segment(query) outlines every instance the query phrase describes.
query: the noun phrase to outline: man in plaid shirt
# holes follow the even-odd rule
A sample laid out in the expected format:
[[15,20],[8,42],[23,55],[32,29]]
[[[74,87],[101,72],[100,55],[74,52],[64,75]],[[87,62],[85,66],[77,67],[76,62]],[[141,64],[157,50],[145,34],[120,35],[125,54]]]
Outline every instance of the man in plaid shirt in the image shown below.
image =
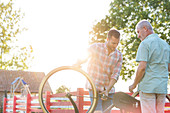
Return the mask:
[[[104,94],[112,98],[115,91],[114,86],[114,85],[117,81],[119,77],[122,66],[122,53],[118,50],[115,48],[118,46],[120,39],[120,32],[114,29],[108,32],[107,41],[104,43],[95,43],[90,46],[88,50],[89,55],[88,60],[89,60],[87,70],[88,73],[95,85],[98,92],[99,100],[98,98],[98,103],[95,111],[100,113],[104,111],[108,106],[112,104],[112,100],[110,99],[105,99],[107,100],[102,99],[101,95]],[[87,83],[85,87],[89,89],[89,93],[91,97],[93,94],[89,83]],[[83,63],[87,61],[87,58],[86,60],[77,62],[77,65],[81,65]]]

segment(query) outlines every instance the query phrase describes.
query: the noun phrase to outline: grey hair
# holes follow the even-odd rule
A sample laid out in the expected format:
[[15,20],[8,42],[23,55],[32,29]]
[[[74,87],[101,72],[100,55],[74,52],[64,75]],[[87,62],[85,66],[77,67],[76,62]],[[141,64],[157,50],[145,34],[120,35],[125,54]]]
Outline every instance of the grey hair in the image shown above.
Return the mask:
[[152,26],[149,21],[145,20],[142,20],[138,22],[136,26],[136,31],[138,27],[140,29],[144,27],[145,27],[150,30],[153,30]]

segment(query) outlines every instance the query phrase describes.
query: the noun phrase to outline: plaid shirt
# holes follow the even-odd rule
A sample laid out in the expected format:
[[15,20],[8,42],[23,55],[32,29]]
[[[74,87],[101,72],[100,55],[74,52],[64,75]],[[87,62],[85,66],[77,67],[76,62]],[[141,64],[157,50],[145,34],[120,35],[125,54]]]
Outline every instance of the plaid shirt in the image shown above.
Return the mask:
[[[88,73],[95,85],[97,90],[100,91],[104,91],[102,90],[106,89],[109,84],[110,80],[113,79],[118,80],[122,66],[122,56],[121,52],[116,49],[114,49],[116,50],[108,55],[108,50],[106,44],[107,43],[96,43],[92,45],[91,45],[88,51],[90,53],[91,57],[88,64],[87,71]],[[110,91],[109,93],[114,93],[115,91],[114,86]],[[90,89],[90,85],[88,82],[86,85],[86,88]]]

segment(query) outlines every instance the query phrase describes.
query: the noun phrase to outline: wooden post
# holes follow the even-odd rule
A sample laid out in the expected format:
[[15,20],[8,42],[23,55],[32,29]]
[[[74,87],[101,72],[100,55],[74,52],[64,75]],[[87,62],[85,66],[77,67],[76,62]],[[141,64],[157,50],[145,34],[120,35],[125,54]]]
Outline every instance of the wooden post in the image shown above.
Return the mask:
[[48,90],[45,95],[45,99],[46,101],[45,105],[48,111],[50,112],[50,92]]
[[6,108],[7,98],[5,96],[3,103],[3,113],[6,113]]
[[83,94],[84,96],[84,89],[82,88],[78,88],[77,91],[77,95],[80,95],[78,96],[77,97],[77,105],[79,112],[79,113],[83,113],[83,111],[84,99]]
[[29,94],[27,94],[26,107],[26,113],[30,113],[31,109],[30,111],[31,105],[31,95]]
[[13,98],[13,113],[16,113],[16,99],[17,99],[15,95]]

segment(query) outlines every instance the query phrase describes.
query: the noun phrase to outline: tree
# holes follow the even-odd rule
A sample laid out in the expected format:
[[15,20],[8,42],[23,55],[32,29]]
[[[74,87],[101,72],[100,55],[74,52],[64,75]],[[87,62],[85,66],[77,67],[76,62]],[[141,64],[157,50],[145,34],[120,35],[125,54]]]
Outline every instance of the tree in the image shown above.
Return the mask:
[[70,89],[63,85],[59,87],[56,91],[56,93],[61,93],[70,92]]
[[20,9],[14,9],[14,5],[13,0],[11,0],[7,3],[0,3],[0,69],[17,69],[21,70],[28,69],[30,65],[29,63],[33,58],[32,54],[33,50],[31,46],[22,47],[16,44],[19,38],[17,38],[17,34],[21,33],[26,28],[21,28],[20,25],[20,23],[24,16]]
[[152,25],[154,29],[155,33],[158,33],[160,37],[166,41],[170,44],[170,16],[170,10],[169,5],[170,7],[170,1],[168,0],[112,0],[114,1],[110,3],[110,6],[109,15],[106,15],[105,18],[93,26],[92,31],[89,32],[90,36],[90,43],[99,42],[105,42],[107,34],[107,30],[108,32],[113,27],[119,30],[121,30],[121,35],[122,33],[119,50],[123,53],[123,65],[121,73],[121,76],[123,76],[123,79],[126,80],[132,76],[134,74],[136,65],[135,59],[137,50],[140,43],[140,41],[137,37],[136,33],[135,32],[135,27],[139,20],[145,19],[149,21]]

